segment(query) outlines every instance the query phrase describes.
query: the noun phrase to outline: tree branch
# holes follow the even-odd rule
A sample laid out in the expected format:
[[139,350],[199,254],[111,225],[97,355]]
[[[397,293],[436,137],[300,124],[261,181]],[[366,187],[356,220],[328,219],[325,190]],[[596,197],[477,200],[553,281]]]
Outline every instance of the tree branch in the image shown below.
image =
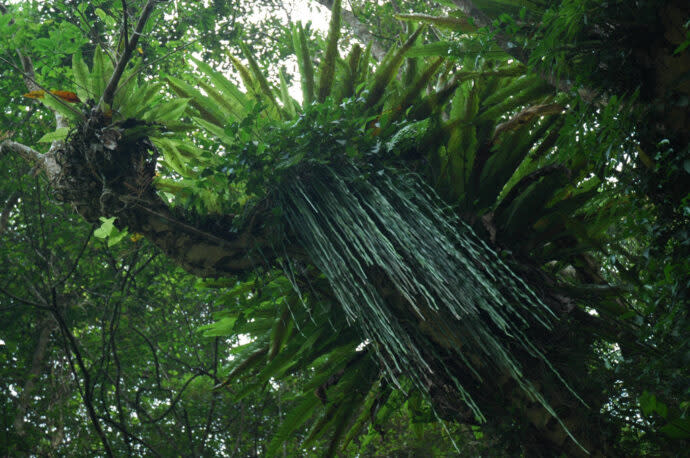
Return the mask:
[[[106,435],[102,427],[94,408],[93,397],[93,386],[91,380],[91,374],[87,368],[75,337],[69,328],[67,323],[62,315],[57,303],[56,291],[53,287],[51,302],[51,311],[58,324],[62,334],[65,338],[68,351],[67,356],[70,357],[70,353],[74,354],[77,363],[82,373],[84,384],[84,391],[82,395],[88,416],[94,428],[104,447],[105,452],[108,457],[114,457],[113,453]],[[79,382],[76,371],[74,373],[77,383]]]
[[[126,66],[130,59],[133,51],[136,47],[144,27],[150,16],[155,6],[156,0],[149,0],[145,6],[137,23],[129,41],[125,43],[125,48],[117,63],[113,74],[107,84],[102,97],[102,101],[106,104],[110,105],[112,103],[117,86]],[[126,25],[126,10],[124,12],[125,18],[124,26],[125,28],[124,34],[125,40],[127,36]],[[126,6],[123,1],[123,8],[126,8]]]
[[14,152],[20,155],[24,159],[33,164],[38,164],[43,160],[42,154],[30,147],[20,143],[9,140],[5,140],[0,143],[0,155],[8,151]]

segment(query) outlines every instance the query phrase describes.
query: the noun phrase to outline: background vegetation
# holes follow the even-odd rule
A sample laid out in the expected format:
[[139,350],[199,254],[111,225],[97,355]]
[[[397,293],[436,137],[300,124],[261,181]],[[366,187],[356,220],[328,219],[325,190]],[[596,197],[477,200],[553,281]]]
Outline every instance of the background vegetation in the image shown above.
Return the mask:
[[[689,10],[681,1],[469,1],[321,2],[317,14],[333,12],[329,30],[303,20],[290,2],[104,1],[14,2],[0,7],[0,203],[0,419],[0,451],[9,456],[262,456],[266,455],[425,456],[581,456],[682,456],[690,438],[688,287],[690,283]],[[119,62],[127,63],[114,95],[106,89]],[[78,104],[50,96],[48,90],[74,91]],[[137,21],[148,6],[152,14],[137,34]]]

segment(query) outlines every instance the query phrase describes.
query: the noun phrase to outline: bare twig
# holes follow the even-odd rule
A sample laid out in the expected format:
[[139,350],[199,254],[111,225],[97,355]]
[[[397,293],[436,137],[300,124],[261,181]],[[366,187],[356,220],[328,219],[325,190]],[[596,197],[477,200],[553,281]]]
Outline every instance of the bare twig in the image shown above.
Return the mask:
[[[108,439],[104,431],[94,408],[93,395],[93,385],[91,379],[91,373],[87,368],[81,353],[78,342],[72,333],[58,306],[55,289],[53,287],[52,291],[51,310],[60,327],[61,332],[65,338],[68,349],[72,349],[67,354],[71,361],[70,354],[73,354],[76,359],[77,364],[82,374],[84,386],[84,390],[82,394],[83,399],[87,412],[92,424],[104,447],[105,453],[109,458],[114,456]],[[76,370],[73,369],[76,378]]]
[[[26,299],[18,297],[2,287],[0,287],[0,293],[6,296],[19,303],[31,306],[41,310],[52,310],[49,306],[39,304],[39,303]],[[7,307],[1,310],[6,310],[10,308]]]
[[77,267],[87,247],[92,235],[96,225],[93,224],[87,236],[84,241],[80,250],[78,254],[75,258],[71,267],[64,275],[55,282],[52,286],[57,286],[63,283],[73,274]]

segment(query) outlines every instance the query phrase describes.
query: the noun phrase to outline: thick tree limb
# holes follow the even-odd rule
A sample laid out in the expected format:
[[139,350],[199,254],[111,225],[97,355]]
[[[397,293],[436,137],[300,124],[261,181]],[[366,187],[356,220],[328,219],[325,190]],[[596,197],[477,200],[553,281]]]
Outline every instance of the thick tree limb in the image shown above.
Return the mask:
[[6,140],[0,143],[0,155],[7,152],[13,152],[19,155],[28,162],[43,170],[49,177],[58,175],[61,169],[52,154],[42,154],[30,147],[20,143],[9,140]]

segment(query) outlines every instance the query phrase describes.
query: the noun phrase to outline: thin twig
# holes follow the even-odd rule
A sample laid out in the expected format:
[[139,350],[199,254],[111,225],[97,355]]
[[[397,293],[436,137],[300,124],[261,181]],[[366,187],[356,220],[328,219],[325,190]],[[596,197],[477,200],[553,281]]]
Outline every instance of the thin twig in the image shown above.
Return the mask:
[[66,281],[72,274],[77,268],[78,264],[81,259],[90,240],[96,225],[93,224],[79,252],[74,261],[72,267],[68,271],[68,272],[55,282],[53,286],[56,286]]
[[62,333],[76,359],[78,365],[82,373],[84,384],[83,400],[89,417],[95,430],[101,441],[104,447],[106,455],[110,458],[114,456],[109,442],[101,425],[93,404],[93,387],[91,383],[91,375],[87,368],[75,337],[70,330],[64,318],[61,313],[57,303],[56,291],[52,288],[52,305],[51,310],[58,323]]
[[128,35],[128,20],[127,5],[126,0],[121,0],[123,12],[123,42],[126,46],[129,40]]

